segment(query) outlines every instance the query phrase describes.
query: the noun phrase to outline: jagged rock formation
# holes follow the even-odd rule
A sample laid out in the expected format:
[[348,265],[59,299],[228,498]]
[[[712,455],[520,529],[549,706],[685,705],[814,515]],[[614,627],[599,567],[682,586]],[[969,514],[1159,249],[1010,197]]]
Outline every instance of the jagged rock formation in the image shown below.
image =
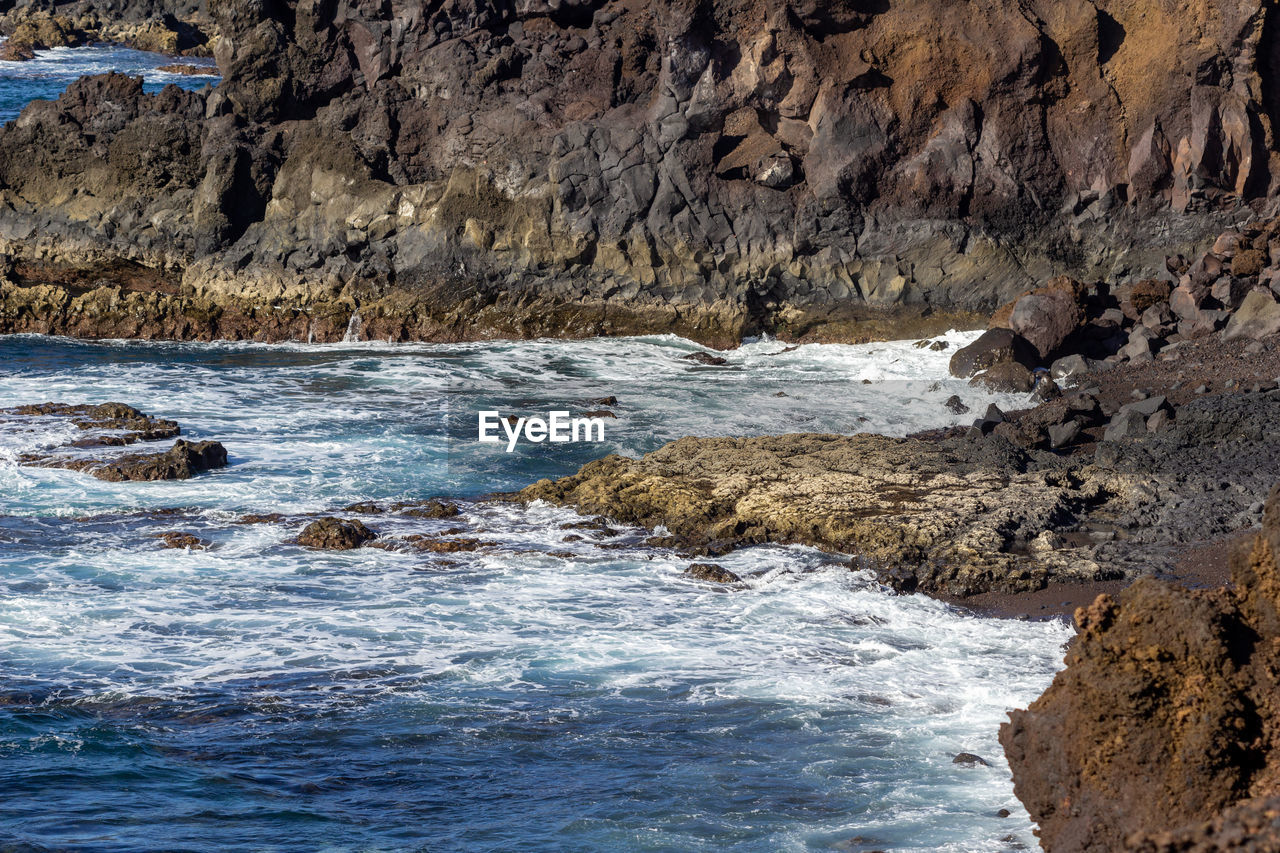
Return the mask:
[[[92,333],[96,322],[116,330],[147,314],[132,335],[334,339],[357,310],[365,337],[431,339],[672,331],[718,345],[761,330],[798,340],[920,335],[977,317],[1057,272],[1118,281],[1162,271],[1166,253],[1196,244],[1276,195],[1277,10],[1264,1],[1006,0],[983,4],[787,0],[586,0],[416,3],[211,0],[222,83],[210,93],[145,95],[118,78],[83,81],[55,104],[35,104],[0,134],[0,249],[16,262],[0,297],[0,329]],[[69,300],[96,286],[100,320],[87,320]],[[159,287],[133,288],[134,264],[156,273]]]
[[78,0],[48,3],[34,0],[0,0],[0,31],[6,38],[0,57],[3,61],[21,61],[32,58],[34,50],[81,45],[92,42],[114,42],[137,49],[171,54],[208,55],[215,32],[212,21],[199,0],[144,0],[140,2],[119,2],[115,0]]
[[1280,775],[1277,760],[1280,737],[1280,656],[1280,489],[1276,489],[1268,501],[1260,534],[1230,557],[1233,588],[1194,592],[1156,580],[1142,580],[1115,598],[1102,596],[1075,615],[1080,632],[1068,651],[1066,666],[1043,696],[1024,711],[1014,712],[1000,734],[1014,774],[1015,791],[1039,825],[1042,847],[1050,851],[1200,851],[1280,849]]

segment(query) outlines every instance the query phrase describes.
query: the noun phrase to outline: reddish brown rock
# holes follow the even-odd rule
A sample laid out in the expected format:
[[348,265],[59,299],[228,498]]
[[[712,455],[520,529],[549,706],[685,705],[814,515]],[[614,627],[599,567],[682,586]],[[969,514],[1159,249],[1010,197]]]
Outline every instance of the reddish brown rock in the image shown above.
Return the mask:
[[1072,333],[1081,327],[1085,319],[1084,302],[1086,291],[1082,284],[1062,275],[1052,280],[1043,287],[1017,300],[1009,316],[1009,328],[1035,346],[1042,360],[1048,360]]
[[206,550],[210,543],[192,534],[179,531],[171,531],[159,535],[157,538],[161,540],[164,548],[195,550]]
[[1280,490],[1276,488],[1267,504],[1260,535],[1230,557],[1233,588],[1197,592],[1152,579],[1143,579],[1115,598],[1105,595],[1075,613],[1079,632],[1053,685],[1025,711],[1014,712],[999,734],[1014,774],[1015,791],[1039,826],[1041,844],[1047,851],[1176,850],[1280,850],[1280,831],[1273,799],[1280,790],[1280,604]]

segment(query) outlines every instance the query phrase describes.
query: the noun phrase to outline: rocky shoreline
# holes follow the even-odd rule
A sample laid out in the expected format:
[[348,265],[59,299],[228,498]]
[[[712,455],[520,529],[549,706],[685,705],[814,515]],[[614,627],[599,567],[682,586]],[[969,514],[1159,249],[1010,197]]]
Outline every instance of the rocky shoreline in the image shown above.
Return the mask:
[[[1022,3],[840,6],[743,0],[710,6],[668,0],[643,8],[617,0],[502,6],[450,0],[422,12],[374,3],[299,6],[224,0],[201,7],[179,0],[131,4],[126,15],[100,0],[54,4],[75,28],[191,24],[212,47],[222,79],[210,92],[143,94],[136,82],[108,75],[80,81],[57,101],[33,103],[0,137],[0,331],[190,339],[443,340],[672,332],[718,347],[764,332],[792,342],[916,338],[975,323],[1015,295],[1061,273],[1083,280],[1139,280],[1162,272],[1166,254],[1198,254],[1223,229],[1275,208],[1273,60],[1263,48],[1278,13],[1260,0],[1182,5]],[[59,29],[36,5],[10,0],[0,28]],[[164,286],[138,289],[139,270]]]

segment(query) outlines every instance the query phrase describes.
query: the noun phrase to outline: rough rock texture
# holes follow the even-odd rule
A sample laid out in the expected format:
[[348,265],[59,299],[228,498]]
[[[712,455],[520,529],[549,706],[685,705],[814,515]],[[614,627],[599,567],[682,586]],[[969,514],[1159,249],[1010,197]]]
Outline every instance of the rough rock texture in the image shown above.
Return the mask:
[[1280,566],[1280,491],[1275,490],[1267,505],[1261,533],[1231,556],[1232,588],[1196,592],[1147,578],[1114,598],[1104,595],[1075,615],[1080,632],[1066,656],[1067,666],[1044,695],[1024,711],[1014,712],[1000,734],[1014,774],[1016,792],[1038,824],[1043,847],[1050,851],[1280,850],[1280,726]]
[[85,471],[100,479],[115,482],[189,479],[198,473],[223,467],[228,463],[226,449],[217,441],[206,441],[194,443],[179,438],[168,451],[148,454],[131,454],[106,461],[88,460],[68,461],[60,466]]
[[723,346],[756,331],[812,341],[922,336],[978,317],[1057,273],[1119,281],[1161,274],[1166,253],[1204,247],[1220,227],[1272,203],[1276,187],[1276,8],[1262,0],[1052,0],[971,3],[574,0],[509,4],[210,0],[222,81],[211,93],[147,95],[119,77],[82,81],[56,103],[35,103],[0,133],[0,250],[15,261],[0,290],[0,329],[168,337],[433,339],[665,331]]
[[329,550],[349,550],[354,549],[376,538],[376,534],[358,520],[345,520],[333,517],[324,517],[308,524],[297,538],[297,544],[307,547]]
[[[1280,437],[1280,391],[1199,399],[1178,408],[1177,419],[1155,434],[1145,428],[1098,445],[1096,454],[1064,455],[1032,446],[1024,434],[1033,424],[995,420],[965,436],[900,439],[868,434],[851,436],[805,434],[754,438],[683,438],[637,460],[612,455],[584,466],[577,474],[556,481],[542,480],[513,496],[521,501],[543,500],[649,528],[665,526],[673,535],[654,544],[671,544],[690,553],[714,554],[757,542],[802,543],[849,554],[896,589],[963,597],[981,593],[1035,591],[1051,581],[1084,581],[1135,578],[1169,569],[1179,544],[1230,533],[1256,522],[1260,498],[1280,476],[1271,448]],[[1070,415],[1074,397],[1040,410]],[[1082,408],[1079,418],[1093,424]]]
[[7,37],[0,59],[19,61],[32,58],[32,51],[101,41],[119,43],[136,49],[170,54],[209,55],[216,32],[213,22],[199,0],[144,0],[140,2],[120,2],[116,0],[53,0],[0,0],[0,33]]

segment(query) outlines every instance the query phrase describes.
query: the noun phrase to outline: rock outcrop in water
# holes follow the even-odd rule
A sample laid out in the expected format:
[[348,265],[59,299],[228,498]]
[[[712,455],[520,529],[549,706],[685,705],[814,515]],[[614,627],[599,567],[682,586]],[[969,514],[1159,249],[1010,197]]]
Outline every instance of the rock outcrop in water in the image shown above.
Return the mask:
[[367,338],[451,340],[485,337],[673,332],[718,345],[757,331],[810,340],[917,336],[976,318],[1058,272],[1085,280],[1142,278],[1276,196],[1277,10],[1264,0],[952,3],[656,0],[403,4],[211,1],[222,83],[210,93],[145,95],[129,81],[107,77],[80,82],[56,103],[35,103],[0,133],[0,251],[11,256],[0,295],[0,330],[190,338],[338,339],[357,310]]
[[141,442],[153,442],[177,436],[182,432],[177,422],[153,417],[123,403],[111,402],[102,404],[74,404],[52,403],[35,404],[0,410],[0,416],[7,420],[64,419],[84,433],[84,437],[68,441],[50,451],[23,453],[18,458],[21,465],[62,468],[86,472],[100,479],[113,482],[189,479],[196,474],[227,466],[227,452],[221,443],[214,441],[190,442],[179,438],[167,451],[107,455],[85,455],[87,449],[128,446]]
[[1280,682],[1280,566],[1280,491],[1271,494],[1258,536],[1231,555],[1232,588],[1196,592],[1155,580],[1142,580],[1115,598],[1103,596],[1075,615],[1080,632],[1068,651],[1066,666],[1043,696],[1024,711],[1015,711],[1000,733],[1014,776],[1016,792],[1038,824],[1043,847],[1050,851],[1203,851],[1280,849]]

